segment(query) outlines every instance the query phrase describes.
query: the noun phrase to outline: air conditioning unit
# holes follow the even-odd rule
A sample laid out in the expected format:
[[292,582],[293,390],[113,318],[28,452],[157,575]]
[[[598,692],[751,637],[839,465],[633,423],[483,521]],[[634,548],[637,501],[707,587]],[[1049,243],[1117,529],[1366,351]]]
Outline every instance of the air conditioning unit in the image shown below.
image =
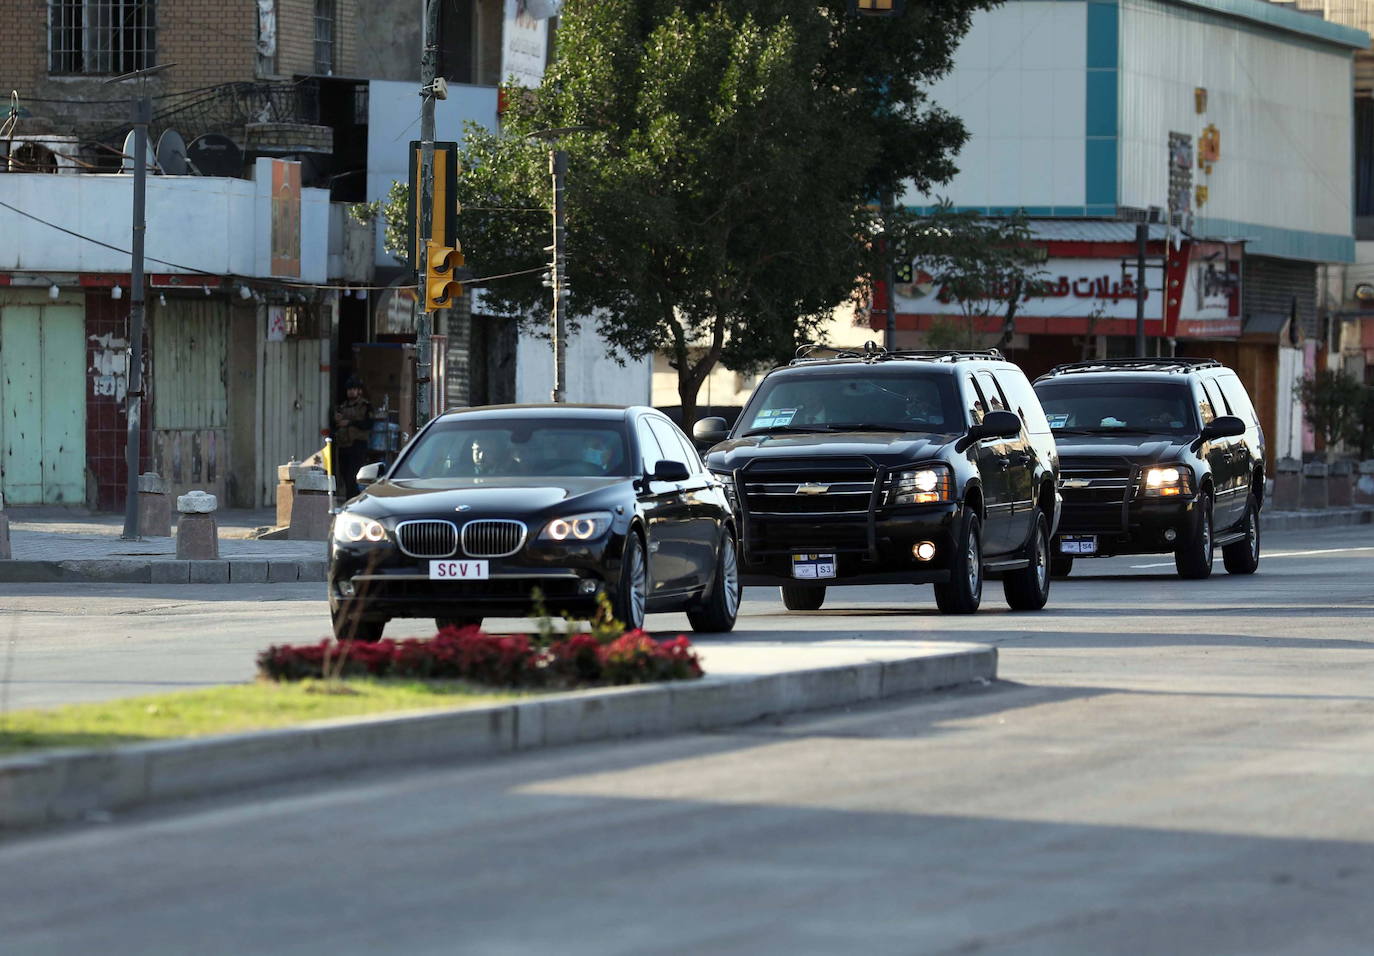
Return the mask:
[[23,134],[0,139],[0,163],[7,172],[74,174],[80,172],[82,168],[77,160],[80,142],[78,136],[50,134]]

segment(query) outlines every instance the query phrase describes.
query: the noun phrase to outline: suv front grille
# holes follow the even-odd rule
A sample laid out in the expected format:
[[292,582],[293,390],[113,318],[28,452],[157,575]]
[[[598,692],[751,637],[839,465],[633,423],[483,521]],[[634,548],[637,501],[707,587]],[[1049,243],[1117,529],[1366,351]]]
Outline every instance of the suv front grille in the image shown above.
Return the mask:
[[758,463],[741,476],[745,508],[751,516],[810,516],[865,515],[869,513],[877,476],[876,467],[864,460],[815,461],[796,459],[784,459]]
[[1119,531],[1124,529],[1126,521],[1126,504],[1134,492],[1135,467],[1126,459],[1061,459],[1059,488],[1064,504],[1060,531]]
[[464,553],[471,558],[496,558],[509,556],[520,550],[527,536],[527,527],[523,522],[507,519],[484,519],[467,522],[462,529],[462,544]]
[[420,558],[445,558],[454,554],[457,549],[458,535],[456,525],[452,522],[444,520],[416,520],[401,522],[397,527],[397,536],[400,549],[409,556]]

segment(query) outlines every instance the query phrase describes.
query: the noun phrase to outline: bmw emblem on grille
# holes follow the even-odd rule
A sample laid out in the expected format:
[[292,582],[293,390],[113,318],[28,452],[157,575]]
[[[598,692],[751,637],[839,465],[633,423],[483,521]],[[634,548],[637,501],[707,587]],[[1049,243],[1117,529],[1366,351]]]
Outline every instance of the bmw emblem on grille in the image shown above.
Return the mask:
[[471,510],[471,505],[464,504],[460,504],[455,507],[455,512],[465,512]]
[[827,484],[812,482],[808,482],[797,485],[795,494],[800,495],[821,495],[827,493],[830,486]]

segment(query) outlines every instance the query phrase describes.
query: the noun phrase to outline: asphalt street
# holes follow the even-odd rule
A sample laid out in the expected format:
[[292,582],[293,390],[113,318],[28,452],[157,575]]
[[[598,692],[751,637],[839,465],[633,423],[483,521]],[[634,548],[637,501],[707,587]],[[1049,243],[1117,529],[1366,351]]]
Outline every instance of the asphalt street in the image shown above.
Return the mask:
[[[927,589],[840,590],[820,613],[785,614],[770,592],[749,591],[737,633],[701,641],[747,643],[795,656],[832,641],[978,640],[999,645],[1001,680],[990,686],[701,734],[536,752],[471,766],[434,767],[273,788],[14,838],[0,847],[0,953],[221,953],[1369,953],[1374,947],[1374,814],[1367,808],[1374,779],[1373,527],[1268,534],[1259,575],[1182,582],[1162,557],[1083,562],[1040,614],[1008,613],[994,584],[976,617],[939,616]],[[316,587],[226,588],[194,599],[181,588],[66,587],[61,594],[30,584],[1,594],[11,706],[247,678],[253,652],[267,642],[322,637],[327,619]],[[662,632],[686,626],[671,614],[649,622]]]

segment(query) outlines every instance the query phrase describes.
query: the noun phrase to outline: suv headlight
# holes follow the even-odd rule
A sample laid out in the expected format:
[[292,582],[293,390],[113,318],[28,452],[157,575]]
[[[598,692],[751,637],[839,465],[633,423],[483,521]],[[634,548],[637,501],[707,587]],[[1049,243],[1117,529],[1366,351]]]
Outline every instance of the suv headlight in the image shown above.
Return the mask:
[[365,541],[372,543],[379,543],[388,539],[385,527],[379,522],[370,518],[341,512],[336,518],[333,531],[334,541],[342,543],[357,543]]
[[892,476],[887,498],[889,506],[946,502],[953,500],[953,485],[952,474],[946,466],[938,465],[919,469],[896,472]]
[[1156,466],[1146,469],[1142,477],[1143,495],[1154,497],[1174,497],[1192,494],[1192,473],[1189,467],[1180,463]]
[[560,542],[571,540],[580,542],[597,538],[606,532],[611,525],[612,517],[609,512],[596,512],[556,518],[549,522],[540,533],[539,539]]
[[734,510],[738,510],[738,503],[734,478],[733,474],[727,471],[711,470],[711,476],[721,483],[729,502]]

